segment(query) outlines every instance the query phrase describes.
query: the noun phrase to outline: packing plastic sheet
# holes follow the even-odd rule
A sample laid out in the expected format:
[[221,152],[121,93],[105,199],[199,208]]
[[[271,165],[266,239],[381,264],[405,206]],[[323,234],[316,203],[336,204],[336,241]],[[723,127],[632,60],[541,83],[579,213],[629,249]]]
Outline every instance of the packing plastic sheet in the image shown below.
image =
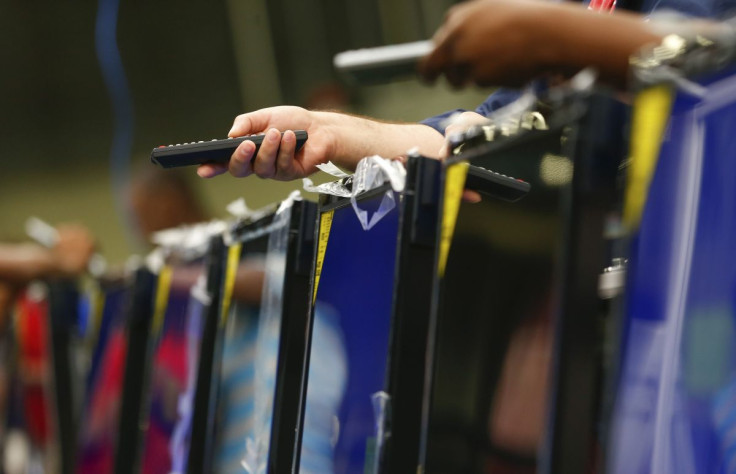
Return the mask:
[[[315,187],[309,178],[303,178],[303,188],[309,192],[315,192],[342,197],[349,197],[352,206],[364,230],[369,230],[375,225],[387,214],[396,207],[394,193],[403,191],[406,179],[406,169],[400,161],[387,159],[374,155],[362,159],[358,164],[355,172],[352,176],[352,184],[350,188],[341,181],[325,183]],[[392,188],[384,193],[380,206],[369,217],[369,213],[360,207],[356,197],[365,192],[379,187],[388,182]],[[339,178],[344,178],[348,176],[331,163],[318,166],[321,170]]]
[[260,312],[258,318],[254,380],[254,393],[253,430],[251,436],[247,437],[244,447],[245,453],[241,464],[247,473],[254,474],[266,473],[268,459],[274,408],[274,401],[276,386],[276,373],[278,362],[279,345],[284,301],[283,297],[286,261],[289,238],[289,226],[293,203],[297,195],[292,195],[289,199],[285,200],[276,212],[273,223],[269,226],[268,249],[265,260],[265,273]]
[[676,95],[638,230],[632,239],[628,269],[627,296],[620,378],[608,454],[608,473],[736,473],[736,298],[736,267],[733,263],[736,245],[736,75],[726,74],[703,83],[705,92],[701,98],[682,91]]
[[225,333],[222,362],[222,368],[217,405],[218,412],[214,461],[216,472],[226,472],[230,473],[247,472],[243,464],[246,454],[246,442],[254,438],[254,416],[256,345],[258,330],[259,307],[235,302],[231,308]]

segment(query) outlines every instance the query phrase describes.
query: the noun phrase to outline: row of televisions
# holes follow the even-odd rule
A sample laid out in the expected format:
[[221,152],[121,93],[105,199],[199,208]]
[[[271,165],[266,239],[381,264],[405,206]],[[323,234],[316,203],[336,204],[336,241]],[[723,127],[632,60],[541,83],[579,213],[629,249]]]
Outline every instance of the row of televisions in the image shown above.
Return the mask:
[[[213,235],[203,252],[188,255],[172,253],[157,274],[143,266],[123,280],[101,283],[102,299],[83,390],[75,382],[71,348],[78,322],[75,292],[52,284],[50,314],[62,472],[145,472],[352,473],[483,472],[495,456],[531,469],[542,466],[550,472],[586,472],[600,447],[601,305],[597,295],[597,277],[606,260],[607,244],[601,235],[614,195],[617,165],[623,155],[621,138],[604,136],[619,108],[603,97],[576,97],[558,105],[545,130],[532,130],[472,148],[444,163],[416,156],[408,159],[405,189],[397,193],[387,184],[357,196],[355,204],[369,215],[383,214],[365,231],[349,198],[322,195],[318,203],[293,198],[256,218],[242,219],[224,235]],[[543,409],[529,412],[543,428],[534,444],[511,449],[492,427],[500,384],[511,376],[503,364],[521,327],[547,327],[553,344],[543,371],[550,379],[531,389],[542,391]],[[447,201],[450,171],[459,159],[526,179],[532,191],[517,203],[485,196],[480,204],[459,203],[455,213]]]

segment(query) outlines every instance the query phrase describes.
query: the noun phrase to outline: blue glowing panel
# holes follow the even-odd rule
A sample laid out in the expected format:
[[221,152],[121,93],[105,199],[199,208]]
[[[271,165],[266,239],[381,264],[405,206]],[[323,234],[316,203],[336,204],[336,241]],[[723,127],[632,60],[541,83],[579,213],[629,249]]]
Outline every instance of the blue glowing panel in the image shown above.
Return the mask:
[[[351,205],[335,210],[316,297],[310,357],[300,469],[301,473],[349,473],[364,472],[365,466],[372,465],[376,426],[371,396],[385,389],[385,381],[394,287],[399,209],[395,208],[387,214],[372,228],[364,231]],[[360,207],[372,213],[379,207],[382,196],[360,201]]]
[[736,249],[736,76],[719,78],[708,84],[704,98],[694,98],[681,92],[676,99],[638,235],[634,239],[629,267],[625,344],[610,454],[611,472],[723,473],[736,472],[736,364],[736,266],[732,264]]
[[101,473],[113,471],[116,442],[117,437],[127,344],[125,329],[125,315],[129,294],[126,288],[118,288],[105,292],[100,325],[87,379],[85,402],[79,430],[79,448],[77,466],[77,473]]
[[153,349],[149,383],[146,430],[143,439],[142,462],[141,472],[145,474],[165,474],[184,466],[187,454],[192,403],[199,357],[204,305],[193,294],[191,288],[203,269],[199,266],[175,268],[161,332]]

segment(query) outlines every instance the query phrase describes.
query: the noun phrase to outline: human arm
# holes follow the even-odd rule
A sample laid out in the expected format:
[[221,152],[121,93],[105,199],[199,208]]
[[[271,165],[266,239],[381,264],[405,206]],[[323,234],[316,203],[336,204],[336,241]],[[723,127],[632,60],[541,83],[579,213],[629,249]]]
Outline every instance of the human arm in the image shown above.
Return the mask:
[[11,284],[22,284],[31,280],[51,276],[75,276],[84,272],[93,253],[95,248],[94,240],[86,229],[72,225],[65,225],[58,228],[58,242],[50,249],[32,243],[12,244],[0,244],[0,279]]
[[443,74],[456,87],[472,82],[482,86],[493,85],[519,86],[537,77],[555,74],[570,75],[587,66],[595,66],[602,81],[623,88],[627,79],[629,58],[643,46],[660,42],[665,33],[649,27],[640,15],[623,12],[612,14],[598,14],[576,4],[530,0],[477,0],[464,3],[450,9],[443,24],[435,35],[435,48],[420,66],[420,73],[430,81]]
[[[443,136],[429,126],[415,123],[392,123],[336,112],[312,111],[292,106],[278,106],[240,115],[235,120],[229,136],[240,136],[259,133],[268,133],[255,159],[251,164],[255,145],[249,141],[242,142],[234,153],[228,165],[205,164],[199,167],[198,174],[203,177],[211,177],[228,171],[237,178],[255,174],[263,178],[271,178],[279,180],[289,180],[304,177],[316,171],[316,165],[331,161],[340,166],[352,170],[364,156],[378,155],[390,158],[404,153],[414,147],[427,156],[436,157],[443,142]],[[305,129],[309,137],[303,147],[295,154],[296,138],[291,130]],[[286,132],[280,137],[280,131]]]
[[265,273],[264,260],[255,258],[257,259],[247,259],[243,261],[237,270],[233,287],[233,300],[242,303],[254,305],[259,305],[261,302],[262,293],[265,280]]

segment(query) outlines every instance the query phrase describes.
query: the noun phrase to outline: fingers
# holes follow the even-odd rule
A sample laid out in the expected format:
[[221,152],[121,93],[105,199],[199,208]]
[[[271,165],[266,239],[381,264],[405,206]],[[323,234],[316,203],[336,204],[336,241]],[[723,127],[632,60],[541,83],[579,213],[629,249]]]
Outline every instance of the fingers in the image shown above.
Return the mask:
[[275,166],[281,140],[281,135],[279,131],[272,128],[267,131],[261,145],[255,160],[252,165],[252,172],[262,178],[270,178],[274,177],[276,173]]
[[454,62],[447,65],[442,71],[451,86],[457,89],[461,88],[467,85],[469,81],[469,73],[470,69],[467,64]]
[[473,204],[478,203],[482,201],[482,197],[481,196],[478,192],[467,189],[463,191],[462,200],[465,202]]
[[228,137],[237,137],[261,132],[267,128],[271,118],[271,112],[267,109],[262,109],[257,111],[239,115],[235,119],[231,129],[228,133]]
[[436,47],[428,56],[421,60],[418,66],[418,72],[421,78],[430,83],[435,82],[441,70],[441,65],[444,61],[440,57],[440,52]]
[[228,164],[228,170],[230,174],[236,177],[246,177],[253,173],[252,165],[252,161],[256,148],[255,144],[251,141],[247,140],[241,143],[236,149],[231,158]]
[[434,34],[433,39],[435,48],[425,59],[420,62],[418,69],[421,76],[428,82],[434,82],[439,75],[443,74],[450,64],[453,56],[454,45],[457,28],[458,19],[462,6],[457,5],[448,10],[443,23]]
[[419,64],[418,71],[422,78],[429,82],[434,82],[440,75],[444,75],[448,81],[453,87],[458,88],[465,86],[469,81],[471,69],[467,63],[462,60],[456,52],[457,46],[455,39],[452,35],[447,35],[446,40],[441,43],[437,43],[435,49]]
[[[266,133],[256,155],[256,145],[250,140],[243,141],[236,149],[227,164],[211,163],[200,165],[197,170],[197,174],[203,178],[210,178],[228,172],[235,177],[245,177],[254,174],[262,178],[272,178],[284,180],[293,179],[298,173],[295,156],[297,141],[295,133],[289,129],[282,135],[276,128],[271,128]],[[238,124],[233,126],[233,130],[242,130],[237,127],[248,127],[247,119],[242,116],[235,119]]]
[[296,173],[295,172],[295,161],[294,156],[296,149],[296,134],[292,131],[288,130],[284,132],[281,142],[276,162],[275,178],[285,180],[292,179]]
[[57,270],[66,275],[76,275],[84,272],[91,257],[95,249],[95,243],[94,239],[88,230],[81,226],[70,224],[58,226],[59,240],[52,250],[52,255],[56,262]]
[[203,164],[198,167],[197,172],[198,175],[203,178],[211,178],[222,174],[228,171],[228,164],[213,163],[211,164]]
[[[228,168],[230,174],[236,177],[244,177],[254,174],[262,178],[291,179],[295,174],[295,161],[294,156],[296,149],[296,136],[293,131],[287,131],[282,135],[278,130],[271,128],[266,133],[257,153],[255,144],[247,140],[240,144],[231,157]],[[200,168],[200,176],[207,177],[201,173],[220,172],[219,167],[213,170]]]

